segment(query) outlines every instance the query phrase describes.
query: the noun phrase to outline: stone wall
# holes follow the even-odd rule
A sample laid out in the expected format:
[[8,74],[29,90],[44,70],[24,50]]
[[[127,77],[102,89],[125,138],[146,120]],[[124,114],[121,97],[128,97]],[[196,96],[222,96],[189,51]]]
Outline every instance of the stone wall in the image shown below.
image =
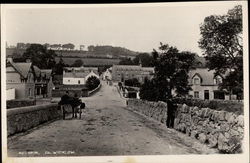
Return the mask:
[[227,100],[203,100],[199,99],[185,98],[174,98],[175,102],[179,104],[185,104],[189,106],[196,106],[200,108],[210,108],[214,110],[223,111],[231,112],[235,114],[239,115],[243,114],[244,110],[244,106],[243,101]]
[[57,109],[58,104],[48,104],[44,105],[40,105],[24,107],[11,109],[7,110],[7,132],[8,136],[13,135],[17,133],[22,132],[37,126],[45,122],[55,119],[59,118],[61,115],[61,111]]
[[[191,107],[184,104],[179,104],[176,112],[176,116],[174,125],[174,129],[175,129],[188,135],[211,147],[216,148],[223,153],[237,153],[241,152],[241,143],[243,138],[244,132],[244,115],[237,115],[231,112],[219,111],[207,108],[198,108],[197,106]],[[128,108],[144,114],[157,120],[165,124],[166,124],[167,114],[167,104],[163,102],[151,102],[135,99],[129,99],[127,102]]]
[[8,100],[6,101],[7,107],[7,109],[21,107],[30,106],[35,105],[35,100],[33,99],[17,99],[13,100]]
[[197,139],[201,142],[207,144],[211,147],[215,147],[219,149],[220,152],[227,153],[237,153],[241,151],[241,142],[243,138],[244,132],[244,115],[237,115],[233,113],[224,111],[218,111],[207,108],[190,107],[185,104],[179,105],[177,111],[174,126],[175,129],[182,132],[187,134],[187,135]]
[[128,99],[127,102],[128,107],[131,109],[141,113],[147,116],[151,117],[156,120],[162,123],[166,124],[167,116],[167,104],[163,102],[151,102],[142,100],[132,99]]
[[86,90],[82,91],[82,90],[52,90],[52,97],[59,97],[63,96],[66,92],[67,91],[68,91],[71,96],[74,96],[75,93],[82,96],[83,97],[88,97],[88,91]]
[[97,86],[94,90],[88,91],[88,96],[90,96],[94,94],[99,91],[101,87],[101,82],[98,86],[98,88]]

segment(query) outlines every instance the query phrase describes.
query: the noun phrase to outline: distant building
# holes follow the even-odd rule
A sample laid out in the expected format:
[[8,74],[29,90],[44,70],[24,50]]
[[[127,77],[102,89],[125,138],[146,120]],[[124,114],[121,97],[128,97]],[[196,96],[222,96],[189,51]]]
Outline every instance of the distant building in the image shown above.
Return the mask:
[[85,45],[80,45],[80,51],[84,51],[85,49]]
[[105,70],[107,71],[103,72],[102,76],[103,80],[112,80],[112,67],[109,68]]
[[[209,72],[208,68],[198,68],[191,70],[189,73],[189,77],[188,82],[192,89],[193,90],[189,91],[189,95],[193,97],[194,98],[207,100],[220,99],[229,99],[229,96],[224,94],[226,92],[219,90],[219,84],[222,83],[223,79],[224,76],[220,75],[215,75],[215,71],[214,70],[210,70]],[[233,99],[236,99],[236,95],[232,95]]]
[[113,65],[112,72],[112,80],[118,82],[124,82],[126,80],[130,79],[137,78],[139,82],[143,83],[145,79],[146,78],[151,79],[153,76],[154,72],[154,68],[152,67],[143,67],[140,65]]
[[63,85],[84,85],[89,77],[94,76],[98,78],[99,78],[98,72],[98,68],[96,67],[65,67],[63,73]]

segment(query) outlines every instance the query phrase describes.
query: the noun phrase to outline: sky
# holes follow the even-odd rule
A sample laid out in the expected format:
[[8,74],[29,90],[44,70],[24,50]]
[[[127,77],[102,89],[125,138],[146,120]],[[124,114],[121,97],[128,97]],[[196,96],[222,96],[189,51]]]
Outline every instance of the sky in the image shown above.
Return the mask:
[[3,10],[5,42],[9,45],[16,45],[17,42],[30,43],[39,43],[60,44],[73,43],[79,50],[79,45],[85,45],[86,47],[90,45],[108,45],[124,47],[134,51],[143,52],[152,52],[153,49],[158,49],[160,42],[175,46],[182,51],[190,51],[201,55],[202,51],[198,46],[198,42],[200,38],[200,26],[203,22],[205,17],[212,15],[221,15],[226,14],[228,10],[240,3],[233,1],[225,2],[210,2],[206,3],[202,2],[197,3],[172,3],[150,4],[98,5],[4,5]]

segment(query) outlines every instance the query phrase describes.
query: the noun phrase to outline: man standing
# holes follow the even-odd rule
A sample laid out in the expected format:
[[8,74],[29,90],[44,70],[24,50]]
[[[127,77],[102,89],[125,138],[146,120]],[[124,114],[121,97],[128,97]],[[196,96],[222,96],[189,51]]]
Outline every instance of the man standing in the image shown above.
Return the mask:
[[167,111],[167,127],[169,128],[173,128],[174,126],[175,113],[177,108],[177,107],[176,103],[175,105],[172,98],[169,98],[167,101],[167,108],[168,106]]

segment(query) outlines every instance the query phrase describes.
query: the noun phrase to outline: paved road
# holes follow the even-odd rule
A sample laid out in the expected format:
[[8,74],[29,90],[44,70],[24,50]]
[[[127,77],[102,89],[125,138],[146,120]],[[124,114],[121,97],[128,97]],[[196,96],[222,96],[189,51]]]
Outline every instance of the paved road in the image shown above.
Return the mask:
[[39,127],[27,133],[9,138],[8,141],[8,151],[10,156],[78,156],[116,155],[140,155],[185,154],[208,154],[217,152],[213,149],[210,149],[206,146],[201,144],[197,141],[187,136],[172,129],[168,129],[162,124],[126,109],[125,100],[120,97],[115,87],[106,85],[105,82],[99,92],[91,97],[83,98],[83,101],[86,102],[87,108],[82,119],[70,119],[71,115],[67,120],[59,120]]

